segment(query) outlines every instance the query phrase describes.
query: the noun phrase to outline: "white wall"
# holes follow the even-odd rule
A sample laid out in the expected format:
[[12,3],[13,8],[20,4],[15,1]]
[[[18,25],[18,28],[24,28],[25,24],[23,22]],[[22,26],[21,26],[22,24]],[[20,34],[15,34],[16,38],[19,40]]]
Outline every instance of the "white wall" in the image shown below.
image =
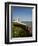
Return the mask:
[[[17,44],[5,45],[4,42],[4,36],[5,34],[4,35],[5,31],[5,26],[4,28],[5,24],[5,20],[4,22],[5,14],[5,2],[7,2],[7,0],[1,0],[0,1],[0,46],[38,46],[38,42],[36,43],[27,43]],[[38,3],[38,0],[8,0],[9,1],[13,2],[11,1],[15,2],[19,2],[30,3]]]

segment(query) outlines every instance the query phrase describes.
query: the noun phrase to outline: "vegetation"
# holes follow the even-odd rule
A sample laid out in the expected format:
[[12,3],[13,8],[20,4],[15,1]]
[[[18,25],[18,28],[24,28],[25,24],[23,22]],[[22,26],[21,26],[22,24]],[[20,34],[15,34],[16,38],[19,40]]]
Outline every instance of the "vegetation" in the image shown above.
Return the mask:
[[12,29],[11,34],[12,37],[28,37],[33,35],[31,34],[30,33],[28,30],[28,27],[27,26],[16,23],[12,23],[12,27],[11,25]]

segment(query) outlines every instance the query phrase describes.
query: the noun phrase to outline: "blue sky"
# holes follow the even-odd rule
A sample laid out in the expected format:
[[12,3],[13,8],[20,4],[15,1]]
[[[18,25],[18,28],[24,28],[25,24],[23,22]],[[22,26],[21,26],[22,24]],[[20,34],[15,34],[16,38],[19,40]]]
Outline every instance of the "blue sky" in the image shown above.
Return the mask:
[[20,17],[20,20],[23,21],[32,21],[32,8],[24,7],[19,7],[13,6],[15,7],[11,7],[11,11],[12,19],[14,18],[15,19],[19,17]]

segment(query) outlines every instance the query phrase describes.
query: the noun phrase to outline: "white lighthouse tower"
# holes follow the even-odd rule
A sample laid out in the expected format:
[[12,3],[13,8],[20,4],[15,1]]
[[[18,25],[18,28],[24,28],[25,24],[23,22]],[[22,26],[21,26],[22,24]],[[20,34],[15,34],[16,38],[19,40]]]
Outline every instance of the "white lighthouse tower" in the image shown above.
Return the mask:
[[22,25],[27,25],[23,23],[22,24],[20,17],[16,18],[13,22],[16,22]]
[[14,20],[13,22],[21,22],[20,17],[19,17],[15,19]]
[[18,17],[16,20],[16,22],[21,22],[20,18]]

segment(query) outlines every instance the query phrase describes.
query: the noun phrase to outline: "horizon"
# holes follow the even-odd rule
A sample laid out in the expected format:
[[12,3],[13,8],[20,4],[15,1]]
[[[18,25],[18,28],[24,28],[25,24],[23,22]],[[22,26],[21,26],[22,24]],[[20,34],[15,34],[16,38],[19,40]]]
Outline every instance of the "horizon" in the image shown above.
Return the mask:
[[11,8],[11,12],[12,20],[13,22],[13,19],[17,20],[15,19],[19,17],[21,21],[32,21],[32,8],[27,8],[29,7],[25,8],[27,7],[22,7],[12,6]]

